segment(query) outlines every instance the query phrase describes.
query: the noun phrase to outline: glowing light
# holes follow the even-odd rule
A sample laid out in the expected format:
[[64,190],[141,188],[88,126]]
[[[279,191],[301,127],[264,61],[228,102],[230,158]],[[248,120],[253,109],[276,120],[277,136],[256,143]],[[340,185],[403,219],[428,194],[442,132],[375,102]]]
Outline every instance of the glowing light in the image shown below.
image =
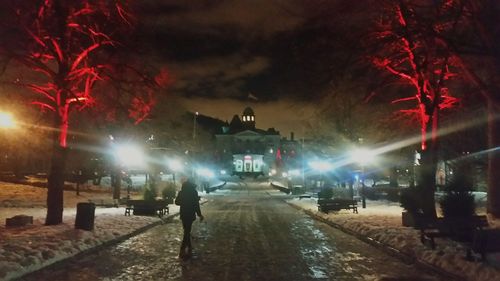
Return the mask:
[[356,162],[362,165],[365,165],[371,163],[375,161],[375,154],[372,150],[364,149],[356,149],[358,150],[354,150],[351,154],[351,158],[353,162]]
[[314,169],[318,171],[323,172],[331,170],[334,167],[329,162],[322,160],[317,160],[309,162],[309,166]]
[[283,172],[282,174],[282,178],[283,176],[284,178],[288,177],[288,174],[285,172]]
[[176,172],[181,171],[183,170],[183,166],[181,161],[177,159],[171,159],[167,161],[168,166],[172,171]]
[[222,175],[226,175],[227,171],[226,173],[226,170],[220,170],[220,174]]
[[198,168],[200,169],[196,169],[198,170],[196,171],[199,176],[201,176],[205,177],[210,178],[214,177],[214,174],[210,169],[206,168]]
[[0,112],[0,128],[14,128],[17,126],[15,121],[13,117],[10,113],[2,112]]
[[119,164],[131,167],[131,166],[136,167],[141,167],[145,166],[145,159],[143,151],[138,147],[131,144],[123,144],[125,145],[120,145],[115,148],[115,158]]
[[276,169],[271,169],[270,171],[270,175],[276,175],[277,172]]

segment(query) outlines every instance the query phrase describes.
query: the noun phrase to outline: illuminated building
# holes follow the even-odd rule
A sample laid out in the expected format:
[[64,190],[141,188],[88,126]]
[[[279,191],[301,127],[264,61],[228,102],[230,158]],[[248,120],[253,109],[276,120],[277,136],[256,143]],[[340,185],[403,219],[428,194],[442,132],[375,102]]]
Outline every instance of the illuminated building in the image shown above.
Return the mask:
[[260,175],[268,175],[271,170],[283,165],[282,161],[283,157],[282,146],[282,142],[286,142],[288,148],[292,143],[297,143],[293,140],[282,139],[279,132],[272,128],[265,130],[259,129],[255,127],[256,121],[256,117],[253,110],[249,107],[246,107],[241,116],[234,115],[230,123],[222,128],[222,133],[215,135],[216,139],[216,157],[221,167],[228,171],[232,171],[232,175],[256,177]]

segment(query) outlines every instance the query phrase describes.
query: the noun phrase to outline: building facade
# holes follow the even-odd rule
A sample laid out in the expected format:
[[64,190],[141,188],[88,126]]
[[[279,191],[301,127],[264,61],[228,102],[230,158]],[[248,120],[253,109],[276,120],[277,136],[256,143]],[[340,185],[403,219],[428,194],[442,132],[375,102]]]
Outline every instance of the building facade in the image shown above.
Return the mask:
[[[282,143],[286,140],[287,147],[293,146],[293,140],[282,139],[279,132],[272,128],[265,130],[257,129],[255,125],[256,123],[256,117],[253,110],[249,107],[246,107],[241,116],[234,115],[230,123],[222,128],[222,133],[215,135],[216,141],[216,157],[221,168],[225,170],[230,174],[242,177],[247,176],[251,176],[256,177],[262,175],[268,175],[272,172],[280,168],[282,164]],[[294,152],[294,149],[289,150]]]

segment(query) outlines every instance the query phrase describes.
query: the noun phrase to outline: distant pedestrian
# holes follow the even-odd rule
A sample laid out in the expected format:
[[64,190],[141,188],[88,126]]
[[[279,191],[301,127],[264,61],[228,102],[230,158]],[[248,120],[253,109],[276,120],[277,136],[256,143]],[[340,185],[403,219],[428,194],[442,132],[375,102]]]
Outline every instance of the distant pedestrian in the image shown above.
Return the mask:
[[179,254],[179,258],[188,258],[192,255],[191,234],[192,223],[195,221],[197,214],[202,222],[204,218],[201,213],[199,201],[200,199],[196,190],[196,185],[187,178],[182,184],[181,190],[179,191],[175,200],[175,204],[180,206],[180,218],[182,222],[183,228],[183,238]]

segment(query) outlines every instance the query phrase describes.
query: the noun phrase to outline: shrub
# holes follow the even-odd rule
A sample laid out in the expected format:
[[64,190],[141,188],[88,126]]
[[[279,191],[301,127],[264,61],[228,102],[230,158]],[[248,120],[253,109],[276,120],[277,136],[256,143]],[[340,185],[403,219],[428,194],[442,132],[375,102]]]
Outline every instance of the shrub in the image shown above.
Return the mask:
[[388,188],[385,190],[386,194],[386,198],[388,201],[395,202],[399,202],[400,200],[400,191],[402,191],[398,188],[396,188],[390,187],[392,188]]
[[419,188],[417,187],[410,187],[401,190],[400,195],[399,202],[400,200],[400,206],[407,212],[415,215],[416,214],[422,213],[422,209],[421,209]]
[[318,191],[318,197],[324,199],[329,199],[333,197],[334,193],[332,188],[328,187],[325,187],[321,189],[319,193]]
[[473,216],[475,213],[475,208],[474,197],[472,193],[458,192],[452,192],[445,195],[440,202],[441,209],[444,217],[464,217]]
[[162,191],[162,199],[172,199],[176,197],[176,188],[175,184],[171,183],[168,183]]
[[466,217],[475,215],[475,207],[474,196],[472,193],[473,190],[472,177],[470,173],[472,171],[466,163],[460,163],[456,166],[454,175],[444,188],[445,194],[440,201],[441,209],[444,217]]
[[333,188],[332,191],[332,197],[339,198],[348,198],[350,199],[351,197],[349,189],[343,188]]
[[378,200],[380,199],[380,195],[379,191],[376,190],[376,188],[369,187],[365,186],[364,189],[360,189],[360,192],[367,198],[365,199],[374,200]]
[[156,184],[149,182],[144,187],[143,196],[144,200],[148,201],[152,201],[156,200],[157,195],[157,191]]

